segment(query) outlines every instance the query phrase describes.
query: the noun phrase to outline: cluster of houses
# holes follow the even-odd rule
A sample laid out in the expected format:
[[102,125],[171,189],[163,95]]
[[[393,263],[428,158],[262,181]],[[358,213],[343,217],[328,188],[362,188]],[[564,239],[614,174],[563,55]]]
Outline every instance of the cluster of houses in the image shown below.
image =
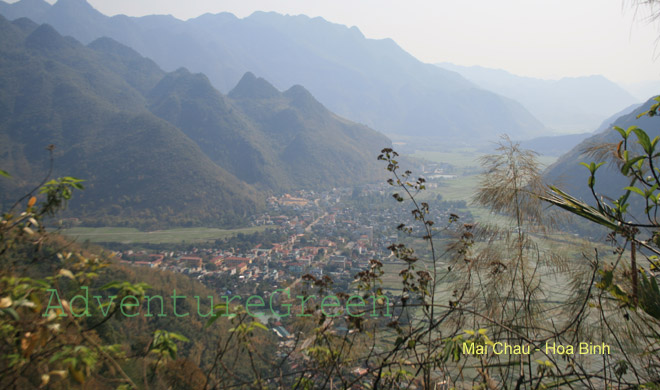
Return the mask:
[[[236,276],[244,282],[255,281],[285,282],[309,273],[317,278],[327,274],[335,278],[349,278],[368,266],[370,259],[377,259],[383,262],[394,261],[388,248],[393,243],[400,241],[401,237],[396,228],[405,214],[397,215],[390,209],[361,207],[341,201],[356,196],[352,189],[336,189],[320,193],[309,191],[300,191],[292,195],[286,194],[278,198],[274,197],[269,198],[269,210],[263,214],[252,218],[252,225],[269,225],[286,233],[284,241],[267,245],[255,244],[253,248],[241,251],[231,248],[201,247],[186,251],[175,251],[155,253],[127,250],[120,254],[122,262],[131,265],[163,268],[196,276],[200,279],[209,280],[223,276]],[[373,194],[384,194],[387,189],[380,186],[373,186],[360,190],[358,197]],[[441,219],[453,211],[449,209],[439,211]]]
[[188,251],[175,251],[156,253],[129,250],[119,253],[121,263],[136,266],[142,266],[165,269],[205,278],[222,275],[236,276],[245,281],[261,281],[270,279],[277,281],[283,278],[297,278],[305,274],[311,274],[320,278],[326,273],[331,273],[336,276],[368,264],[369,256],[375,254],[370,245],[370,240],[366,234],[356,242],[347,242],[344,238],[342,248],[357,248],[358,258],[339,253],[336,242],[326,239],[301,244],[300,240],[306,235],[293,233],[283,242],[273,244],[267,248],[257,245],[246,253],[237,253],[230,249],[198,248]]
[[[122,263],[138,266],[159,268],[184,273],[196,278],[219,293],[268,296],[271,292],[281,288],[291,288],[304,279],[303,275],[311,275],[316,278],[331,277],[335,288],[346,292],[350,290],[355,275],[369,266],[370,260],[376,259],[383,263],[397,261],[388,248],[393,243],[400,242],[402,238],[396,227],[411,214],[404,206],[398,211],[388,208],[371,207],[370,201],[360,202],[360,197],[374,196],[389,200],[388,190],[380,185],[359,190],[341,189],[320,193],[301,191],[295,194],[269,198],[269,210],[264,214],[252,217],[251,222],[254,226],[268,226],[286,233],[281,235],[284,239],[274,243],[255,243],[250,249],[221,248],[212,243],[188,250],[152,252],[133,250],[127,250],[120,253]],[[277,318],[265,318],[265,322],[279,340],[279,353],[288,355],[292,369],[305,360],[303,355],[287,352],[294,347],[293,325],[286,320]],[[454,210],[447,208],[438,211],[439,218],[446,218]],[[353,201],[342,202],[347,198]]]

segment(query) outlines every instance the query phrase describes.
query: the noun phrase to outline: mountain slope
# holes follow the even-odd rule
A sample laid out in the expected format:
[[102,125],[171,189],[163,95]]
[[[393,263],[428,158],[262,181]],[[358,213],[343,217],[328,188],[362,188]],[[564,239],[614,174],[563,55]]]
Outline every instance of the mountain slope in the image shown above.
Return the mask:
[[466,67],[447,63],[439,63],[439,67],[460,73],[469,80],[482,87],[518,101],[536,117],[549,127],[558,130],[576,132],[590,131],[611,114],[637,102],[636,98],[618,85],[601,76],[566,78],[558,80],[546,80],[517,76],[502,70],[490,69],[477,66]]
[[204,15],[184,22],[167,16],[132,18],[124,16],[102,17],[83,0],[60,0],[43,13],[41,4],[32,11],[26,2],[35,0],[23,0],[0,8],[7,15],[32,17],[39,22],[48,22],[65,34],[69,34],[86,43],[102,36],[108,36],[135,49],[169,71],[183,67],[206,74],[214,85],[222,91],[229,91],[248,70],[262,76],[282,91],[294,85],[303,85],[332,111],[386,133],[419,136],[443,137],[447,140],[469,142],[505,132],[519,139],[544,134],[544,126],[517,102],[479,88],[459,75],[416,60],[389,39],[379,40],[366,39],[358,29],[330,23],[322,19],[258,12],[244,19],[239,19],[230,14]]
[[520,146],[525,149],[529,149],[542,155],[551,156],[558,156],[562,155],[566,152],[585,139],[592,135],[591,133],[581,133],[577,134],[573,134],[550,136],[539,137],[520,142]]
[[[613,130],[613,126],[617,126],[627,130],[631,126],[637,126],[646,131],[651,139],[660,135],[660,118],[644,116],[637,118],[639,114],[648,110],[654,100],[649,100],[631,112],[617,118],[613,123],[609,121],[609,125],[602,131],[586,139],[562,156],[544,172],[544,177],[547,183],[556,185],[571,194],[591,203],[593,199],[587,184],[589,173],[587,169],[579,165],[580,162],[589,163],[593,161],[597,163],[603,161],[591,156],[584,151],[593,146],[609,143],[617,143],[621,140],[620,135],[617,131]],[[622,194],[621,189],[629,184],[618,171],[616,167],[612,167],[607,164],[599,169],[596,175],[596,182],[595,189],[597,193],[616,198]]]
[[561,156],[572,149],[581,142],[595,134],[597,134],[607,130],[611,130],[615,121],[620,117],[629,114],[642,105],[640,104],[634,104],[620,111],[604,120],[600,126],[595,131],[584,133],[559,135],[540,137],[525,141],[519,142],[523,148],[533,150],[538,153],[550,156]]
[[249,124],[249,119],[233,108],[227,99],[211,86],[206,77],[200,74],[193,74],[182,68],[163,77],[147,96],[149,109],[156,115],[178,127],[199,145],[203,152],[217,164],[224,167],[245,181],[252,184],[262,183],[270,177],[263,174],[265,162],[262,157],[263,153],[259,145],[259,136]]
[[371,178],[364,176],[364,171],[375,172],[384,172],[375,158],[384,146],[389,146],[390,142],[387,138],[363,125],[359,125],[344,119],[332,113],[322,105],[303,86],[293,86],[282,94],[266,81],[248,72],[228,95],[232,102],[250,117],[255,128],[262,134],[265,141],[262,145],[268,152],[267,161],[275,161],[271,174],[280,182],[293,186],[313,187],[336,186],[367,181]]
[[46,24],[38,27],[29,34],[0,17],[0,29],[3,33],[0,67],[0,164],[15,177],[0,182],[3,203],[9,203],[43,176],[47,170],[47,152],[43,149],[50,144],[56,144],[54,176],[71,175],[86,179],[86,190],[77,196],[72,206],[72,212],[93,222],[185,225],[195,223],[235,224],[246,214],[254,211],[261,205],[255,190],[212,162],[202,153],[197,145],[174,127],[145,110],[146,101],[142,95],[104,65],[104,57],[69,38],[64,38]]
[[139,221],[144,224],[235,224],[262,205],[264,192],[332,188],[381,179],[384,171],[375,158],[381,149],[391,145],[390,139],[368,128],[346,120],[330,112],[302,87],[296,86],[282,93],[266,81],[248,72],[228,97],[215,90],[206,76],[182,69],[169,73],[131,49],[109,38],[100,38],[86,47],[69,37],[63,37],[47,24],[39,26],[24,18],[10,22],[0,17],[1,42],[0,47],[0,166],[14,174],[15,180],[3,181],[2,202],[9,202],[36,182],[47,169],[46,145],[56,144],[56,175],[72,175],[88,179],[88,188],[73,205],[86,220],[113,224]]
[[260,188],[281,191],[304,188],[325,188],[350,185],[379,178],[380,169],[375,158],[381,149],[392,144],[386,137],[364,126],[353,123],[335,115],[322,106],[308,91],[298,85],[282,93],[265,80],[248,72],[226,98],[215,90],[204,75],[191,73],[184,69],[180,69],[165,76],[148,95],[149,109],[155,114],[176,126],[200,146],[203,152],[216,163],[247,182]]

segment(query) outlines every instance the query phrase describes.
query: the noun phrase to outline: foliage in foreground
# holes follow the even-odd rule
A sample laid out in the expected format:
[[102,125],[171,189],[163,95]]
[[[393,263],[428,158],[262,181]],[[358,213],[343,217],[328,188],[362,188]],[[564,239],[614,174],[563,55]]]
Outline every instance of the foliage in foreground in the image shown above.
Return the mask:
[[[499,224],[463,224],[455,214],[441,226],[433,220],[429,205],[418,200],[426,182],[407,171],[401,174],[396,152],[386,148],[378,158],[386,163],[396,202],[410,202],[413,223],[401,223],[397,230],[426,244],[418,248],[395,242],[389,248],[400,263],[400,291],[386,294],[381,280],[385,266],[377,259],[356,276],[352,291],[333,291],[332,279],[304,275],[301,294],[322,296],[334,292],[343,307],[354,296],[382,297],[378,313],[337,311],[327,312],[317,303],[307,307],[308,316],[297,319],[295,337],[279,347],[262,333],[266,330],[239,306],[233,307],[232,327],[220,335],[214,348],[197,363],[179,355],[182,346],[194,341],[168,329],[155,329],[140,347],[113,344],[105,326],[76,317],[69,302],[63,300],[62,311],[70,316],[43,315],[51,289],[65,292],[107,277],[108,260],[84,252],[68,251],[45,232],[42,220],[65,206],[73,191],[83,186],[78,179],[64,178],[44,183],[40,190],[41,203],[30,193],[3,216],[0,239],[2,262],[0,328],[2,334],[0,383],[6,388],[304,388],[432,388],[436,386],[525,389],[550,388],[593,388],[650,386],[657,382],[658,289],[655,273],[656,226],[633,226],[622,217],[632,194],[648,199],[644,210],[651,216],[657,207],[657,179],[645,173],[643,163],[654,164],[656,140],[646,142],[640,129],[629,129],[622,137],[636,134],[646,159],[632,153],[627,142],[619,144],[623,170],[628,169],[632,182],[615,205],[581,206],[575,212],[600,218],[611,227],[618,227],[611,237],[623,236],[631,251],[616,247],[617,262],[605,264],[600,253],[566,246],[553,232],[554,217],[544,207],[542,199],[571,210],[577,200],[557,191],[539,198],[542,186],[534,155],[505,139],[497,155],[487,156],[482,163],[487,168],[475,201],[506,218]],[[143,283],[123,281],[100,286],[121,296],[144,296],[149,286]],[[623,256],[647,258],[648,265],[635,273],[620,266]],[[582,353],[581,344],[604,347]],[[108,306],[108,324],[119,307]],[[217,315],[208,320],[207,327],[215,322]]]
[[[617,255],[616,260],[599,268],[599,280],[597,286],[601,292],[597,297],[597,303],[603,321],[618,345],[628,353],[618,362],[620,371],[631,371],[638,382],[645,385],[658,385],[660,381],[660,357],[657,350],[660,345],[660,292],[657,281],[660,250],[660,224],[658,217],[660,178],[659,162],[660,153],[657,148],[660,137],[650,138],[645,130],[632,126],[627,129],[615,127],[622,139],[615,145],[603,145],[596,155],[605,157],[618,168],[620,174],[628,181],[629,185],[622,189],[619,198],[611,199],[600,195],[594,190],[598,168],[609,161],[582,163],[590,172],[587,185],[593,195],[593,205],[576,198],[552,185],[542,199],[580,217],[607,228],[610,232],[608,238],[611,242]],[[657,116],[660,112],[660,97],[655,97],[655,102],[648,111],[638,116]],[[623,316],[625,320],[617,327],[610,323],[618,316]]]
[[[119,303],[125,297],[131,296],[140,301],[152,287],[136,278],[130,270],[124,270],[113,263],[108,254],[85,250],[59,236],[48,233],[45,228],[46,221],[67,205],[74,191],[83,189],[82,181],[71,176],[53,180],[45,180],[2,215],[0,227],[0,389],[69,389],[74,388],[97,389],[113,389],[218,388],[216,378],[210,374],[212,364],[204,365],[201,360],[211,361],[218,352],[200,345],[201,340],[208,345],[225,343],[224,348],[233,351],[232,356],[221,363],[239,375],[243,375],[248,351],[254,351],[255,347],[231,339],[242,332],[228,330],[223,326],[215,329],[231,336],[224,340],[210,337],[203,324],[192,322],[145,321],[128,323],[123,317],[131,314],[131,307],[126,313]],[[184,276],[143,272],[139,279],[154,280],[158,285],[153,291],[162,295],[163,284],[174,288],[183,285],[179,292],[194,291]],[[89,305],[94,314],[87,317],[85,306],[65,298],[80,292],[82,288],[89,288],[90,295],[97,293],[117,296],[97,308]],[[251,339],[261,345],[268,342],[261,334]],[[246,319],[242,317],[232,320],[236,330]],[[180,329],[196,339],[192,340],[173,331]],[[263,364],[257,363],[248,370],[261,371]],[[2,176],[11,179],[9,173],[1,171]],[[199,296],[210,293],[197,290]],[[168,330],[157,328],[160,324]]]

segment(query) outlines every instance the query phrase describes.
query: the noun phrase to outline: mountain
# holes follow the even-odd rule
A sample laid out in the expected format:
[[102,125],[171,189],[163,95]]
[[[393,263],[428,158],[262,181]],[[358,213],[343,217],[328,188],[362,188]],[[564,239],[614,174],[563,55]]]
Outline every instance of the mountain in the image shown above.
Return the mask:
[[34,20],[39,20],[45,17],[46,13],[50,12],[51,5],[43,0],[25,0],[10,4],[0,1],[0,13],[8,19],[12,20],[30,15],[30,18]]
[[180,69],[164,77],[148,95],[149,107],[152,112],[176,126],[199,145],[208,157],[246,182],[259,188],[280,191],[305,188],[326,188],[349,185],[384,177],[377,173],[383,171],[375,158],[381,149],[391,145],[391,141],[375,131],[337,116],[325,108],[303,87],[295,86],[282,93],[264,79],[247,72],[226,98],[215,90],[205,76]]
[[[69,175],[85,179],[86,190],[77,195],[71,205],[71,213],[93,223],[109,225],[178,226],[195,224],[236,225],[262,207],[264,191],[321,188],[353,184],[378,177],[380,170],[375,157],[381,148],[391,145],[388,139],[375,131],[340,118],[328,111],[300,86],[281,94],[266,82],[250,74],[236,88],[236,102],[215,90],[204,75],[191,73],[183,68],[168,74],[150,60],[109,38],[101,38],[85,46],[70,37],[63,37],[48,25],[38,25],[26,19],[10,22],[0,16],[0,166],[14,177],[0,181],[0,201],[6,206],[37,183],[48,170],[47,145],[55,144],[53,176]],[[252,79],[271,88],[271,97],[265,97],[249,86]],[[276,123],[265,123],[279,116],[284,135],[269,133],[277,130]]]
[[527,138],[545,133],[545,127],[516,101],[479,88],[458,74],[418,61],[390,39],[374,40],[365,38],[357,28],[330,23],[323,19],[258,12],[242,20],[228,13],[203,15],[183,22],[170,16],[149,16],[137,18],[122,16],[104,17],[82,0],[60,0],[48,8],[36,0],[22,0],[13,4],[2,4],[0,12],[11,17],[24,16],[52,25],[64,35],[70,35],[83,42],[90,42],[102,36],[108,36],[151,58],[165,70],[173,71],[181,67],[206,74],[216,88],[227,93],[248,70],[267,79],[279,90],[286,90],[295,85],[303,85],[333,112],[388,134],[433,137],[443,137],[448,140],[470,143],[505,132],[516,138]]
[[542,155],[551,156],[560,156],[585,139],[592,135],[591,133],[580,133],[578,134],[573,134],[550,136],[539,137],[520,142],[521,147],[532,150]]
[[521,146],[526,149],[530,149],[540,154],[550,156],[561,156],[584,140],[595,134],[597,134],[607,130],[611,130],[615,121],[620,117],[630,113],[641,106],[641,104],[633,104],[620,111],[606,119],[602,123],[595,131],[591,132],[550,136],[538,137],[533,139],[519,142]]
[[[275,88],[262,78],[257,78],[251,73],[247,73],[228,95],[236,105],[251,118],[255,128],[263,135],[262,147],[268,152],[266,160],[271,162],[269,176],[271,180],[286,186],[311,188],[344,185],[348,183],[356,183],[370,179],[364,176],[364,172],[374,172],[383,167],[374,158],[384,146],[390,146],[391,142],[387,138],[363,125],[358,125],[333,114],[315,99],[303,86],[295,85],[282,93],[276,92]],[[310,131],[300,131],[306,128]]]
[[592,133],[597,134],[608,130],[612,130],[615,123],[619,118],[627,115],[632,113],[637,110],[644,107],[646,105],[643,103],[636,103],[638,104],[633,104],[621,110],[610,116],[602,122],[600,126]]
[[3,39],[0,68],[0,138],[0,163],[14,178],[0,181],[3,204],[9,204],[46,174],[48,165],[46,147],[50,144],[57,145],[54,151],[55,167],[53,176],[69,175],[85,179],[86,190],[77,195],[71,206],[74,211],[89,220],[122,223],[135,220],[145,224],[159,222],[183,225],[200,221],[235,225],[240,217],[257,209],[260,203],[255,190],[210,161],[195,143],[173,126],[144,109],[145,99],[128,83],[105,66],[105,57],[69,38],[64,38],[48,25],[37,26],[29,34],[2,18],[0,23]]
[[[593,162],[599,163],[603,160],[590,155],[585,151],[591,147],[608,143],[617,143],[622,140],[620,134],[612,128],[616,126],[627,129],[631,126],[637,126],[646,131],[651,139],[660,135],[660,118],[644,116],[637,119],[638,114],[648,111],[654,100],[649,100],[628,113],[621,116],[612,122],[608,120],[601,127],[601,131],[586,139],[562,156],[544,172],[544,178],[547,183],[555,185],[573,195],[591,203],[593,199],[587,184],[589,173],[587,169],[581,166],[580,162],[588,163]],[[622,193],[621,189],[629,185],[616,167],[605,164],[597,171],[595,189],[597,193],[617,199]]]
[[548,127],[555,130],[575,132],[588,132],[600,123],[613,112],[619,111],[632,104],[637,103],[637,99],[618,85],[601,76],[575,77],[569,77],[558,80],[547,80],[517,76],[502,70],[492,69],[475,66],[468,67],[456,65],[449,63],[439,63],[438,67],[457,72],[476,84],[486,89],[518,101],[536,117]]

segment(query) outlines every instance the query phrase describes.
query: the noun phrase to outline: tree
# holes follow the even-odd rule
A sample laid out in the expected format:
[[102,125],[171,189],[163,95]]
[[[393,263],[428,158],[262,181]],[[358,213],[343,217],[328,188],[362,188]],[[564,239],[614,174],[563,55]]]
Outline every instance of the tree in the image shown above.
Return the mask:
[[[87,321],[86,308],[75,307],[74,300],[59,299],[67,292],[88,288],[109,266],[108,258],[75,246],[59,237],[48,233],[44,222],[65,207],[75,191],[83,189],[82,180],[70,176],[49,180],[50,170],[45,179],[1,215],[0,228],[0,387],[8,389],[55,388],[82,388],[87,384],[96,388],[107,388],[107,382],[119,383],[119,389],[138,388],[123,366],[127,359],[121,346],[104,342],[94,330],[110,319],[119,309],[115,302],[104,307],[108,314],[102,321],[92,324]],[[114,288],[119,300],[128,295],[142,297],[149,286],[143,283],[111,282],[104,288]],[[7,179],[12,177],[5,171],[0,171],[0,175]]]
[[[69,252],[52,252],[58,245],[57,241],[52,241],[44,229],[43,220],[63,208],[71,197],[74,190],[82,189],[81,180],[69,176],[44,182],[17,202],[1,217],[0,230],[0,302],[0,366],[4,367],[0,372],[0,385],[4,388],[34,388],[69,378],[71,384],[83,384],[102,364],[112,366],[120,380],[134,387],[133,383],[117,363],[118,351],[117,346],[101,344],[93,334],[85,332],[82,321],[73,316],[75,309],[66,301],[62,301],[58,308],[44,313],[44,308],[50,308],[52,301],[44,302],[44,297],[56,295],[60,286],[75,283],[84,284],[95,277],[105,265],[102,259]],[[41,275],[27,271],[31,263],[41,263]],[[7,172],[2,171],[2,176],[9,177]],[[51,274],[42,274],[46,270]]]

